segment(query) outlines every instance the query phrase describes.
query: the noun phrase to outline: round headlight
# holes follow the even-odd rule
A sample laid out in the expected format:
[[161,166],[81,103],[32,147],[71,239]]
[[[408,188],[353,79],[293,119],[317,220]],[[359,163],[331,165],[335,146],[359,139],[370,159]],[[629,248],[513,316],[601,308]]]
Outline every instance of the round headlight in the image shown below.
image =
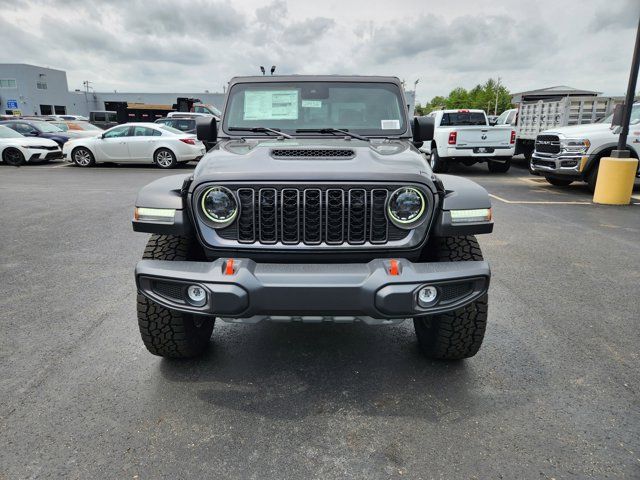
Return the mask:
[[402,228],[412,228],[421,220],[426,207],[426,203],[423,195],[418,189],[411,187],[402,187],[393,192],[389,198],[388,207],[388,214],[393,223]]
[[238,214],[238,204],[234,195],[229,189],[221,186],[217,186],[208,189],[203,193],[201,203],[202,210],[204,214],[208,219],[216,224],[216,227],[223,227],[232,223]]

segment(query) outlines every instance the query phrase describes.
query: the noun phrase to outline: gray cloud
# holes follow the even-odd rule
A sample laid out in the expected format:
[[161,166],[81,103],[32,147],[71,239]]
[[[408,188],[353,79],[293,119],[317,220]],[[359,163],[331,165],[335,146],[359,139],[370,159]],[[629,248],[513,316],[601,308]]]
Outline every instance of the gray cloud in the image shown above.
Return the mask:
[[624,91],[640,1],[636,0],[536,0],[495,0],[478,6],[477,0],[456,0],[454,9],[450,2],[425,4],[424,0],[327,0],[323,2],[294,2],[290,0],[242,0],[183,0],[179,2],[167,0],[0,0],[0,62],[30,63],[67,70],[71,89],[86,79],[93,81],[96,90],[183,91],[220,90],[231,76],[258,73],[258,65],[277,65],[279,73],[324,73],[396,75],[410,83],[420,77],[419,95],[426,97],[445,93],[456,86],[472,87],[490,77],[500,76],[513,91],[562,83],[616,94]]

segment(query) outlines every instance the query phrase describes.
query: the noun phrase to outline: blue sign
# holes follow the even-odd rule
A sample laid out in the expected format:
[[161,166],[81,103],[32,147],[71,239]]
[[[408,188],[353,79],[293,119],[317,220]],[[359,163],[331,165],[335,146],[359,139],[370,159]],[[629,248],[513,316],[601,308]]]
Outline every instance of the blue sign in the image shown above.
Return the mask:
[[18,109],[18,102],[15,100],[7,100],[7,108],[10,109]]

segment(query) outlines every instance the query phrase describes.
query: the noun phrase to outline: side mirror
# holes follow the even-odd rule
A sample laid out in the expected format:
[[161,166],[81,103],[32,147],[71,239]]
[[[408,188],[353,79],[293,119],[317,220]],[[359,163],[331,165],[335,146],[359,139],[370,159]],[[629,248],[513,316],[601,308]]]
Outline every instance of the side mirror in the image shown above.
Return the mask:
[[621,126],[623,122],[624,108],[624,104],[620,103],[622,104],[617,104],[614,108],[612,120],[612,127],[614,127]]
[[497,124],[497,119],[493,119],[495,120],[489,120],[489,125],[492,126],[496,126]]
[[196,117],[196,127],[197,137],[199,140],[213,144],[217,141],[217,123],[215,117]]
[[435,123],[434,118],[430,117],[423,116],[421,117],[415,117],[413,123],[413,139],[414,143],[418,144],[422,144],[424,142],[433,140],[434,136],[434,131]]

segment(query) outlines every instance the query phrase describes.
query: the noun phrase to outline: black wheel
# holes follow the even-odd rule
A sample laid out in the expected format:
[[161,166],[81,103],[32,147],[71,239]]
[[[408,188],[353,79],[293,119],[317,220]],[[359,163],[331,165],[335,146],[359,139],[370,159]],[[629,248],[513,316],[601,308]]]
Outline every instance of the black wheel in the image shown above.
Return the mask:
[[449,169],[449,164],[443,161],[439,156],[436,148],[431,150],[430,160],[429,158],[430,165],[434,173],[446,173]]
[[567,179],[562,179],[554,177],[545,176],[545,180],[551,185],[563,187],[564,186],[568,186],[573,183],[573,180]]
[[504,163],[492,161],[493,160],[488,160],[488,168],[489,172],[494,173],[506,173],[510,169],[511,165],[511,158],[506,158]]
[[5,163],[12,166],[19,166],[25,164],[25,158],[21,151],[15,148],[6,148],[3,153],[2,158]]
[[[138,323],[142,339],[149,352],[159,356],[170,358],[188,358],[198,356],[207,349],[216,318],[197,315],[188,314],[165,308],[138,293],[137,298],[137,311]],[[176,261],[201,259],[201,253],[193,239],[169,235],[152,235],[148,242],[143,255],[143,259],[154,259]]]
[[174,153],[170,149],[162,148],[157,150],[154,154],[154,161],[157,166],[161,168],[168,169],[176,167],[178,163]]
[[[420,349],[423,354],[430,358],[446,360],[458,360],[474,356],[482,345],[486,328],[488,308],[488,297],[486,294],[466,306],[452,312],[422,317],[414,317],[414,326]],[[483,259],[482,253],[475,236],[461,236],[457,237],[435,237],[428,246],[431,261],[474,261]]]
[[73,161],[77,166],[82,167],[91,167],[95,165],[95,159],[91,151],[84,147],[78,147],[72,150],[71,156]]
[[592,194],[593,193],[596,192],[595,191],[597,179],[599,167],[599,163],[590,171],[586,178],[588,188]]

